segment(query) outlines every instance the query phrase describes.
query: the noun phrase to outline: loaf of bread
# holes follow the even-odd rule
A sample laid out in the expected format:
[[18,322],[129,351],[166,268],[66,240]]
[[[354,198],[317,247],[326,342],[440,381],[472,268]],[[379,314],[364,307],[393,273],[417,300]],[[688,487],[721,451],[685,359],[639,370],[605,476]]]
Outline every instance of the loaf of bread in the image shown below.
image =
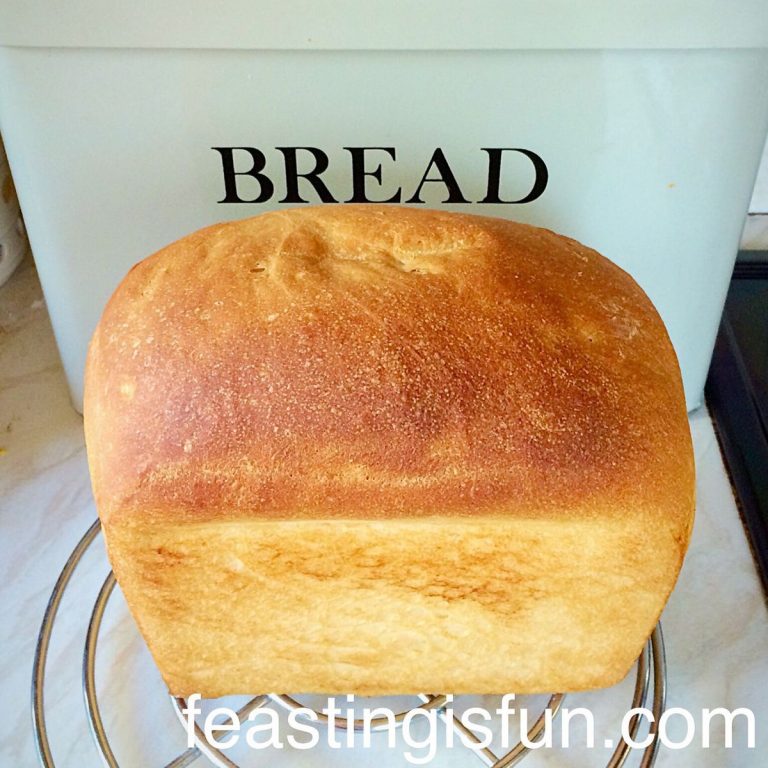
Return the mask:
[[388,206],[326,206],[276,212],[207,227],[135,265],[110,299],[91,343],[86,372],[85,427],[93,489],[115,575],[171,693],[212,696],[269,691],[380,694],[427,692],[479,693],[567,691],[607,686],[624,677],[653,628],[675,583],[688,542],[694,510],[694,466],[679,368],[665,328],[647,296],[627,274],[593,250],[547,230],[497,219]]

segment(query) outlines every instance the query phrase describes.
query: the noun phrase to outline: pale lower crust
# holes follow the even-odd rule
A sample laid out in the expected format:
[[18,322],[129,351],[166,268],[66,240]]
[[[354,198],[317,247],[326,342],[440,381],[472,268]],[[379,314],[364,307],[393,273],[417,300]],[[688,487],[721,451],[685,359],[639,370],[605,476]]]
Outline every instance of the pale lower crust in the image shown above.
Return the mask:
[[269,692],[346,693],[377,695],[429,692],[480,693],[573,691],[609,686],[626,674],[655,624],[677,576],[688,537],[656,514],[635,513],[608,518],[604,515],[555,520],[485,518],[470,520],[443,518],[378,521],[224,521],[185,525],[136,523],[113,525],[106,529],[110,557],[123,592],[172,694],[201,693],[204,697]]

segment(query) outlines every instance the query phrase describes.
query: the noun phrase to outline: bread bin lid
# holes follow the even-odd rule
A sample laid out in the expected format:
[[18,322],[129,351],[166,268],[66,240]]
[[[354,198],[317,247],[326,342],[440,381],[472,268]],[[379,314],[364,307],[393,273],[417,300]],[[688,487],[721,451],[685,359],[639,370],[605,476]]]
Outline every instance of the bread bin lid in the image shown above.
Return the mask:
[[222,5],[198,0],[136,0],[128,4],[121,0],[74,0],[68,4],[50,0],[5,0],[0,6],[0,45],[30,47],[204,48],[231,49],[384,50],[631,49],[666,48],[768,48],[768,17],[763,0],[581,0],[477,0],[471,3],[455,0],[347,0],[332,2],[317,0],[230,0]]

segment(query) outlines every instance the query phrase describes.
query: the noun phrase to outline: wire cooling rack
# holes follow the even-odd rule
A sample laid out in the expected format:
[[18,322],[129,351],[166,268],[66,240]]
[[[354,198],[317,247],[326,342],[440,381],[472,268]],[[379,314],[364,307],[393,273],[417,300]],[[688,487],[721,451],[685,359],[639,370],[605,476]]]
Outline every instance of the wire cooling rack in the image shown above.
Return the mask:
[[[34,733],[40,763],[43,768],[57,768],[48,738],[44,691],[49,647],[56,616],[66,588],[85,553],[100,531],[100,524],[97,520],[86,532],[71,554],[60,574],[49,599],[38,637],[34,661],[32,684],[32,712]],[[86,713],[92,736],[103,763],[108,768],[122,768],[116,759],[104,726],[95,681],[95,663],[100,631],[105,611],[116,584],[111,570],[103,583],[91,611],[82,657],[82,683]],[[656,762],[658,743],[656,728],[665,705],[666,665],[662,631],[659,623],[652,633],[636,663],[636,675],[631,708],[645,708],[650,697],[653,718],[648,731],[649,743],[641,752],[639,768],[651,768]],[[500,756],[487,747],[480,748],[481,740],[445,707],[449,698],[443,694],[423,695],[413,709],[436,710],[443,727],[453,729],[459,737],[458,743],[472,742],[476,747],[469,750],[489,768],[509,768],[518,764],[529,754],[530,750],[521,740]],[[182,768],[193,764],[233,768],[241,767],[209,740],[201,727],[195,723],[194,730],[195,746],[188,748],[166,763],[164,768]],[[284,694],[260,694],[249,700],[237,713],[241,720],[258,708],[269,706],[290,710],[306,711],[307,707],[294,697]],[[313,724],[343,730],[383,730],[390,727],[387,717],[375,718],[371,721],[355,720],[350,724],[345,718],[336,718],[332,726],[323,711],[313,710],[315,717]],[[556,717],[566,696],[558,693],[552,695],[527,733],[527,743],[534,742],[545,729],[547,716]],[[606,768],[622,768],[633,749],[620,737]],[[186,721],[182,711],[188,705],[183,698],[169,697],[183,728]],[[628,734],[633,740],[637,738],[642,720],[637,716],[629,721]],[[410,710],[405,709],[395,716],[396,726],[400,726]]]

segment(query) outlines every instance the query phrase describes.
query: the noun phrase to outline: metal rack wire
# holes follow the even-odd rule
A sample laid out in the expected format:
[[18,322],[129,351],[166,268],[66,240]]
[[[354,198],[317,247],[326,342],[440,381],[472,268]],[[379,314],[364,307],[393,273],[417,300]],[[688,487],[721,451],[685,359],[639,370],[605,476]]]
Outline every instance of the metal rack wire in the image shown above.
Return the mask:
[[[45,768],[56,768],[47,733],[44,691],[48,651],[55,620],[64,592],[85,552],[100,532],[100,524],[97,520],[83,536],[71,554],[58,578],[48,602],[38,637],[34,661],[32,684],[32,708],[33,726],[40,764]],[[116,583],[111,571],[105,579],[92,609],[83,652],[82,681],[86,712],[93,739],[106,768],[121,768],[115,757],[103,724],[95,680],[95,662],[100,630],[105,610]],[[652,690],[651,711],[654,717],[649,730],[650,742],[642,753],[640,768],[650,768],[655,764],[658,747],[656,728],[665,705],[666,669],[664,646],[661,626],[657,625],[637,661],[632,708],[645,707]],[[203,758],[211,765],[228,768],[240,767],[207,738],[202,728],[195,724],[195,746],[187,749],[168,763],[164,768],[184,768]],[[447,695],[424,695],[415,708],[437,711],[446,728],[451,728],[463,739],[480,746],[479,738],[455,716],[446,712]],[[470,750],[489,768],[510,768],[521,762],[531,750],[520,741],[502,755],[497,755],[488,747]],[[272,705],[289,710],[307,709],[297,699],[284,694],[262,694],[251,699],[237,713],[241,719],[260,707]],[[545,728],[548,709],[553,719],[557,715],[565,698],[564,694],[553,694],[527,734],[528,743],[534,742]],[[607,768],[622,768],[632,749],[622,738],[607,764]],[[388,718],[376,718],[369,722],[355,720],[352,725],[356,731],[368,727],[375,731],[390,728]],[[187,705],[183,698],[171,697],[171,703],[182,724],[186,722],[182,711]],[[635,740],[640,729],[640,717],[635,717],[629,724],[629,735]],[[327,715],[314,709],[316,723],[331,727]],[[351,725],[344,718],[337,718],[332,726],[346,732]],[[395,723],[400,726],[410,710],[396,714]]]

